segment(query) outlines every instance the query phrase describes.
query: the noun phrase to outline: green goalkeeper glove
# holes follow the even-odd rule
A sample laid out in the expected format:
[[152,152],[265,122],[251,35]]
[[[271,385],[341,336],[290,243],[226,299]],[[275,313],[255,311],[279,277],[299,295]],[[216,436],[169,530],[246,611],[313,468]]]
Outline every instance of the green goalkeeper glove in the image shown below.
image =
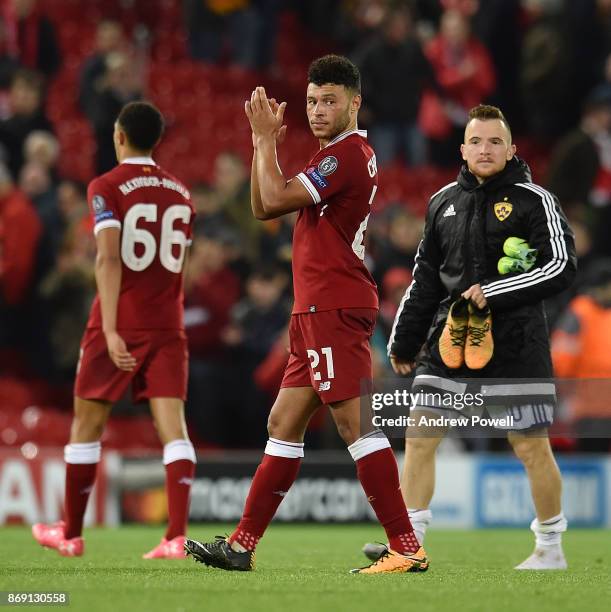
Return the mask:
[[500,274],[506,274],[512,272],[525,272],[529,270],[534,266],[538,253],[537,249],[532,249],[524,239],[517,237],[508,237],[504,243],[503,250],[506,256],[499,259],[497,267]]

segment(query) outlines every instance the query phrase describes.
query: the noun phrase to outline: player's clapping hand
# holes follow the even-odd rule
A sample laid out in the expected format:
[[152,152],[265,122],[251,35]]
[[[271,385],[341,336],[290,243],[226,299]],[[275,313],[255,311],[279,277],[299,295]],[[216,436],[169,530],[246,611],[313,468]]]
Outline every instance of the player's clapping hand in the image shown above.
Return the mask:
[[[281,126],[276,134],[276,142],[281,145],[286,136],[287,126],[283,124]],[[269,100],[270,107],[275,116],[279,113],[280,105],[274,97]],[[281,112],[284,113],[284,110]]]
[[400,359],[394,355],[390,355],[390,362],[393,370],[396,374],[406,376],[410,375],[415,367],[415,363],[412,361],[407,361]]
[[[276,140],[277,144],[282,144],[285,138],[287,129],[287,125],[282,125],[278,131],[276,135]],[[280,105],[274,97],[269,100],[270,107],[273,113],[277,114]],[[253,131],[252,136],[253,147],[256,148],[257,144],[256,141],[257,137]]]
[[118,369],[128,371],[132,371],[136,365],[136,358],[128,351],[124,339],[116,332],[107,332],[105,335],[109,356]]
[[283,124],[284,111],[286,107],[286,101],[279,104],[274,100],[273,104],[268,99],[264,87],[257,87],[252,93],[250,101],[245,101],[245,111],[251,126],[253,133],[253,140],[259,137],[272,136],[275,138],[284,137],[281,133],[286,131],[286,127]]

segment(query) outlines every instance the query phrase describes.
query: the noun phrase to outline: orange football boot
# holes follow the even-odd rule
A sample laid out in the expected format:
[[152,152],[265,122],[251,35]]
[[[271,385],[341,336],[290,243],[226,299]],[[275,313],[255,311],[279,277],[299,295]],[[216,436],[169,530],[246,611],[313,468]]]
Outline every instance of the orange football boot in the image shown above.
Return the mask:
[[361,568],[354,569],[349,573],[358,574],[373,574],[396,573],[423,572],[427,570],[429,566],[429,562],[424,550],[421,546],[417,552],[410,555],[403,555],[391,549],[387,548],[378,560],[374,561],[371,565]]
[[492,316],[488,306],[482,309],[478,308],[469,302],[468,310],[469,314],[467,336],[467,340],[464,352],[464,356],[467,367],[473,370],[478,370],[484,368],[489,362],[493,355],[494,347],[492,332]]
[[468,301],[461,297],[451,304],[444,328],[438,343],[440,355],[443,362],[448,368],[455,369],[459,368],[463,365],[464,361],[465,344],[467,336],[469,315],[468,308]]

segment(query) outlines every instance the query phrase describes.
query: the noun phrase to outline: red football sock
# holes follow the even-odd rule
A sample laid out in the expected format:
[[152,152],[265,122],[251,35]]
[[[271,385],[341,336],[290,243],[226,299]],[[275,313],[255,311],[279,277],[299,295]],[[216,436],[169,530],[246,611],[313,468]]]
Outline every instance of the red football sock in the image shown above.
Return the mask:
[[78,464],[66,463],[66,470],[65,499],[65,538],[69,539],[82,536],[83,520],[89,496],[95,481],[97,467],[98,463],[90,463]]
[[[258,542],[276,513],[277,509],[297,477],[303,453],[303,444],[291,443],[270,439],[266,448],[266,452],[254,476],[246,501],[242,518],[236,529],[229,538],[230,543],[236,542],[248,550],[254,550]],[[274,452],[283,453],[284,457],[268,454],[270,450]]]
[[404,501],[401,494],[396,460],[390,447],[386,447],[364,455],[356,460],[357,474],[370,503],[374,510],[379,521],[385,529],[391,549],[402,554],[411,554],[417,551],[420,547],[411,525]]
[[185,535],[189,510],[189,503],[191,487],[195,471],[195,465],[191,460],[184,459],[177,460],[165,465],[166,475],[166,491],[168,503],[168,526],[165,535],[166,540],[170,540],[178,536]]

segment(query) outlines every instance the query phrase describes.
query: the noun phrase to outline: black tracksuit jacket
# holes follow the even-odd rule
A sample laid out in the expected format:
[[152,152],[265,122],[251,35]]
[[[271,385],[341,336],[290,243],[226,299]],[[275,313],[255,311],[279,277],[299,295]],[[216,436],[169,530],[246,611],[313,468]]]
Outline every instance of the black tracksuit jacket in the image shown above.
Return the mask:
[[[437,345],[451,302],[473,284],[479,283],[491,309],[493,320],[494,355],[488,366],[476,374],[480,377],[552,377],[549,337],[542,301],[567,288],[576,275],[576,259],[573,234],[555,196],[531,182],[530,170],[525,162],[515,156],[500,173],[480,184],[464,164],[455,182],[448,185],[432,196],[427,211],[424,235],[416,255],[413,280],[399,307],[388,346],[389,353],[405,360],[418,360],[418,373],[426,372],[442,376],[473,376],[465,366],[459,370],[447,370],[441,361]],[[527,272],[499,275],[496,262],[503,256],[503,241],[512,236],[523,238],[538,251],[536,265]]]

